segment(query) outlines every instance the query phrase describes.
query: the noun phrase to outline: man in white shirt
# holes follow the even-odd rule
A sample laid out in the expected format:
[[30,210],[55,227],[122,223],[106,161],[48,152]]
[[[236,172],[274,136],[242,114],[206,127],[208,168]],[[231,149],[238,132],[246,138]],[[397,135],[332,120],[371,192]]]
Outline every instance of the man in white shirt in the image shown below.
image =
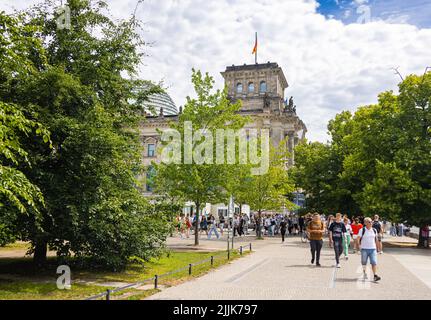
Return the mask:
[[360,230],[358,236],[359,241],[361,248],[361,262],[362,262],[364,278],[367,278],[366,269],[368,258],[370,258],[370,262],[374,276],[374,281],[378,281],[382,279],[376,274],[377,270],[377,257],[378,237],[377,239],[378,234],[377,230],[372,227],[372,218],[365,218],[364,221],[365,227]]

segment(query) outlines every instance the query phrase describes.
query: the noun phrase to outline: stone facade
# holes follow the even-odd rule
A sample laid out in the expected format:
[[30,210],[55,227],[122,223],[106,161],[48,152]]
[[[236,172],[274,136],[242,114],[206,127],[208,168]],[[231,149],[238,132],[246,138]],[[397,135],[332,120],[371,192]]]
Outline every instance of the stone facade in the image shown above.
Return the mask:
[[242,104],[241,113],[250,117],[254,120],[245,126],[245,128],[269,129],[271,141],[276,147],[285,138],[291,155],[288,165],[293,165],[294,161],[294,148],[300,141],[304,139],[307,129],[304,123],[296,114],[296,106],[292,106],[293,98],[290,102],[290,106],[285,100],[284,92],[289,86],[282,70],[276,63],[261,64],[227,67],[226,71],[221,73],[225,80],[229,96],[234,101],[241,100]]

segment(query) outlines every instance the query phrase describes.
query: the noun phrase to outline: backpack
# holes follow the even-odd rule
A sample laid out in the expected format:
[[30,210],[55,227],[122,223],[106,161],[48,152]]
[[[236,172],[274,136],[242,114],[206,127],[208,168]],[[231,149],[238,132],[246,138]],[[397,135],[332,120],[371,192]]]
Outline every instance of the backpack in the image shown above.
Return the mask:
[[373,221],[372,223],[372,227],[380,233],[381,229],[381,225],[379,221]]
[[[362,234],[360,239],[360,243],[361,243],[366,230],[366,229],[365,225],[358,234],[358,235]],[[377,234],[378,234],[377,230],[374,228],[372,228],[375,234],[375,238],[377,238]]]

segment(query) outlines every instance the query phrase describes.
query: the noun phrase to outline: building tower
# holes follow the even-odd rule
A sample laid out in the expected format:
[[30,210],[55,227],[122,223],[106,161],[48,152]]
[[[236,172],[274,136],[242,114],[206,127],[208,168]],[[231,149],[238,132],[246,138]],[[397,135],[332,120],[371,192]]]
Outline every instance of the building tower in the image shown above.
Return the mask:
[[228,94],[232,101],[236,101],[241,100],[242,104],[241,113],[252,117],[253,121],[245,126],[246,128],[269,129],[271,141],[275,147],[281,142],[285,140],[288,146],[291,157],[288,164],[293,166],[294,160],[294,148],[300,141],[304,139],[307,129],[304,123],[296,114],[296,107],[293,103],[293,96],[287,101],[284,94],[289,85],[281,67],[276,63],[269,62],[265,64],[259,64],[236,66],[234,65],[227,67],[225,71],[221,73],[228,89]]

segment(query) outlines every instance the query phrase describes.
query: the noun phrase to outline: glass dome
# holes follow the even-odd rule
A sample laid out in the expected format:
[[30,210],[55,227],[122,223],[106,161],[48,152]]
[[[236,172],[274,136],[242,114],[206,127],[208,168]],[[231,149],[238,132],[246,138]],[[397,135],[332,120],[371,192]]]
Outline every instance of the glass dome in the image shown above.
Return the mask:
[[167,93],[158,93],[156,94],[150,95],[148,100],[144,104],[144,108],[146,112],[154,116],[158,116],[160,112],[160,108],[163,108],[163,114],[166,115],[176,115],[178,114],[178,110],[175,104],[171,98]]

